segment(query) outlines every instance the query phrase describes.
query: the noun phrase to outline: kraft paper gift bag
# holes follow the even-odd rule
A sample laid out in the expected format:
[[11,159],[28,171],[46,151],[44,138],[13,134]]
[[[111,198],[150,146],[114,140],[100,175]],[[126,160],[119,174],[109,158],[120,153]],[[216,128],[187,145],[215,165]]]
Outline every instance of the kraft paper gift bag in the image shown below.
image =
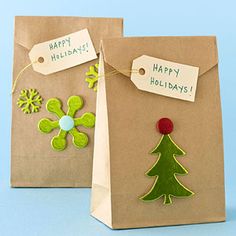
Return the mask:
[[[82,52],[88,52],[85,45],[79,45],[80,41],[84,39],[84,34],[88,32],[91,38],[90,47],[94,47],[94,57],[98,55],[100,39],[107,37],[122,37],[123,25],[122,19],[114,18],[56,17],[28,17],[20,16],[15,18],[14,62],[13,75],[14,82],[21,69],[26,68],[17,81],[12,98],[12,132],[11,155],[11,186],[16,187],[90,187],[92,175],[93,137],[94,133],[96,89],[95,84],[89,84],[86,78],[94,74],[96,80],[96,74],[98,59],[83,61],[78,65],[46,75],[35,71],[31,66],[24,68],[31,63],[29,53],[34,45],[53,40],[50,44],[50,50],[64,50],[62,54],[52,54],[52,62],[61,60],[65,57],[69,58],[72,53],[78,55],[78,61],[83,57]],[[79,31],[78,44],[73,51],[63,49],[69,41],[59,38]],[[30,96],[33,104],[28,107],[24,100],[30,101]],[[51,70],[50,65],[46,70]],[[72,59],[69,63],[75,63]],[[58,66],[64,66],[64,62]],[[41,63],[45,62],[37,60]]]
[[[115,229],[199,223],[225,221],[225,215],[222,126],[220,93],[218,73],[218,62],[216,41],[215,37],[133,37],[129,38],[104,39],[102,43],[99,72],[101,76],[98,86],[95,137],[95,147],[94,151],[91,208],[91,215],[110,227]],[[187,96],[192,88],[177,86],[171,82],[160,81],[163,72],[173,80],[176,75],[183,76],[184,70],[190,66],[192,71],[198,71],[195,100]],[[159,60],[160,63],[153,64],[153,71],[158,72],[155,77],[151,77],[148,86],[155,86],[159,89],[165,88],[160,94],[143,90],[142,83],[145,79],[139,78],[140,85],[139,89],[130,77],[142,72],[142,66],[148,65],[148,60]],[[146,58],[143,63],[139,63],[140,68],[133,69],[140,59]],[[187,84],[192,78],[191,76],[185,78]],[[172,96],[186,96],[183,100]],[[178,71],[175,67],[186,64]],[[169,97],[166,91],[173,92]]]

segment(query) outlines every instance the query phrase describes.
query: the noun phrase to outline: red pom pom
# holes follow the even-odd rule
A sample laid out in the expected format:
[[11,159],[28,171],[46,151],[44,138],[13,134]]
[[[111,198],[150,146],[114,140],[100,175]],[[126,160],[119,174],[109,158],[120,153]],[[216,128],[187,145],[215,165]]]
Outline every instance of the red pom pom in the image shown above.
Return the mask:
[[168,118],[161,118],[156,124],[156,128],[160,133],[165,135],[166,134],[170,134],[173,130],[173,122]]

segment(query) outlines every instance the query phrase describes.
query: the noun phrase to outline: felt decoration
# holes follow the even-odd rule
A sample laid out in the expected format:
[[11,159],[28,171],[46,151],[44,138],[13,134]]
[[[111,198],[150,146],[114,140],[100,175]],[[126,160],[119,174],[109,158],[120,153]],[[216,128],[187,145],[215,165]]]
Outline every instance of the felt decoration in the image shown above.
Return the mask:
[[164,204],[172,204],[172,197],[176,197],[178,198],[183,197],[187,197],[193,195],[194,193],[181,184],[177,178],[177,175],[185,175],[189,172],[177,161],[176,157],[185,155],[185,152],[171,139],[170,134],[173,129],[173,124],[171,120],[167,118],[162,118],[157,122],[156,126],[161,134],[163,134],[160,141],[156,147],[150,153],[156,155],[159,157],[157,161],[149,171],[145,175],[152,177],[156,177],[155,181],[151,189],[143,196],[140,199],[144,201],[153,201],[158,199],[164,196]]
[[87,72],[86,73],[87,78],[86,76],[85,80],[87,83],[88,81],[88,86],[91,90],[93,88],[94,91],[97,91],[97,87],[98,75],[98,70],[99,64],[95,64],[95,65],[89,67],[89,71]]
[[170,134],[173,130],[173,124],[171,120],[167,118],[163,118],[161,119],[156,123],[156,127],[157,131],[158,131],[162,134]]
[[30,114],[32,113],[39,112],[39,110],[41,107],[42,101],[43,101],[42,97],[41,97],[36,89],[25,89],[21,91],[18,99],[17,102],[18,107],[26,114]]
[[46,109],[51,113],[55,114],[59,120],[53,121],[47,118],[44,118],[39,121],[38,126],[39,130],[44,133],[49,133],[53,130],[58,128],[60,129],[58,135],[53,137],[51,141],[51,144],[54,150],[61,151],[65,149],[67,144],[66,139],[68,132],[73,138],[72,140],[75,147],[80,149],[86,147],[88,143],[88,137],[85,133],[78,131],[77,126],[82,126],[88,128],[93,128],[95,124],[95,114],[88,112],[84,113],[81,117],[73,118],[78,110],[82,109],[83,105],[83,99],[79,96],[72,96],[67,100],[68,110],[66,115],[62,109],[62,104],[60,100],[56,98],[49,99],[46,105]]

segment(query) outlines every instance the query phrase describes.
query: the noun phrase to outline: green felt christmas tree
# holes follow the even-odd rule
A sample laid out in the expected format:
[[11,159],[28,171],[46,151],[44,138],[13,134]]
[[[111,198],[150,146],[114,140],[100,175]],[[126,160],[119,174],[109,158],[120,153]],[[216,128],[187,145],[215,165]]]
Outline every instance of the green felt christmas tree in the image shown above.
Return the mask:
[[188,189],[177,179],[177,175],[185,175],[189,172],[177,161],[176,157],[185,155],[185,152],[175,144],[170,135],[173,129],[173,124],[171,120],[167,118],[163,118],[158,121],[157,125],[157,129],[163,134],[161,139],[158,145],[152,150],[151,154],[157,155],[159,157],[157,161],[153,166],[145,175],[152,177],[156,177],[155,181],[150,191],[140,198],[144,201],[152,201],[164,197],[164,204],[172,204],[172,197],[187,197],[193,195],[194,193]]

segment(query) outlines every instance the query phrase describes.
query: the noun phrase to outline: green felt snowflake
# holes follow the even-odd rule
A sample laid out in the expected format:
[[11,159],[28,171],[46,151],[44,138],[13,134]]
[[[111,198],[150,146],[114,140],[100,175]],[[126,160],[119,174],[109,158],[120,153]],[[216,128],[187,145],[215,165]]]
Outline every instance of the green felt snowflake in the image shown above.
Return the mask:
[[51,141],[51,144],[54,150],[61,151],[65,149],[67,145],[66,137],[68,133],[73,137],[72,141],[73,141],[74,146],[80,149],[86,147],[88,143],[88,138],[87,134],[81,132],[75,127],[82,126],[88,128],[93,128],[95,124],[95,114],[88,112],[84,113],[81,117],[73,118],[78,110],[82,109],[83,105],[83,99],[79,96],[70,96],[67,102],[68,108],[66,115],[62,109],[62,104],[60,100],[56,98],[49,99],[46,105],[46,109],[51,113],[55,114],[59,120],[53,121],[47,118],[44,118],[39,121],[38,126],[39,130],[44,133],[49,133],[53,130],[58,128],[60,129],[58,135],[54,136]]
[[20,92],[20,95],[17,101],[17,104],[20,109],[26,114],[28,114],[38,112],[41,107],[42,101],[43,101],[42,97],[41,97],[36,89],[25,89]]
[[86,71],[86,75],[87,77],[85,79],[86,82],[88,82],[88,86],[91,90],[93,87],[94,91],[97,91],[97,87],[98,75],[98,70],[99,64],[95,64],[95,65],[89,67],[89,71],[87,73]]

